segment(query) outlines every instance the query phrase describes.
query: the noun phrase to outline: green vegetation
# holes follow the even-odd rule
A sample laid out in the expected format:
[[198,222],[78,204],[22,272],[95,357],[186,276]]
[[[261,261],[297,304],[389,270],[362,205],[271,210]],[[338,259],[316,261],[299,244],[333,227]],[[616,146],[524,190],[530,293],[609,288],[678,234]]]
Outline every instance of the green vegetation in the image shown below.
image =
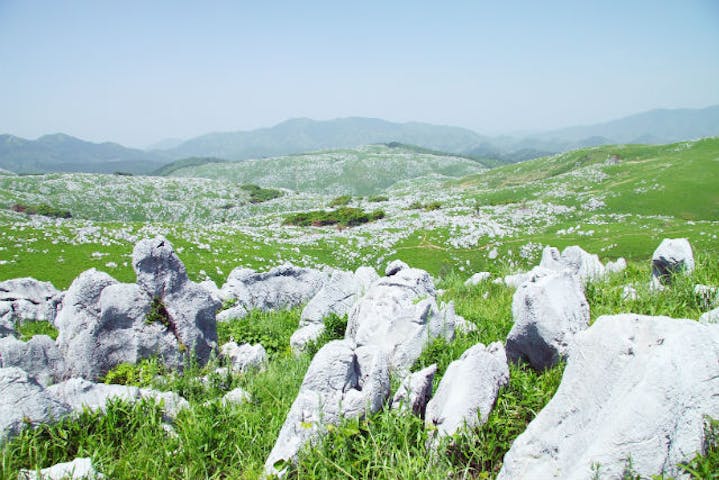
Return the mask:
[[341,196],[335,197],[329,204],[330,207],[337,207],[346,206],[350,203],[352,199],[352,195],[343,195]]
[[151,303],[150,309],[146,315],[145,320],[146,324],[158,323],[169,329],[173,327],[169,314],[161,298],[156,296],[153,299]]
[[39,215],[47,217],[60,218],[72,218],[72,215],[70,211],[57,208],[46,204],[34,205],[28,205],[20,203],[16,203],[10,209],[19,213],[24,213],[28,215]]
[[243,318],[217,324],[219,344],[234,341],[239,344],[246,343],[254,344],[261,343],[270,357],[290,353],[290,336],[298,328],[301,309],[276,312],[266,312],[258,310],[251,311]]
[[439,201],[432,201],[427,203],[423,203],[419,201],[413,201],[408,207],[408,209],[413,210],[419,210],[421,209],[427,211],[432,211],[440,209],[442,207],[442,203]]
[[54,340],[58,337],[58,331],[49,321],[25,321],[16,323],[16,330],[19,335],[20,340],[27,341],[35,335],[46,335],[50,337]]
[[384,202],[389,201],[389,197],[386,195],[373,195],[368,197],[368,202],[375,203]]
[[253,184],[243,184],[240,188],[244,190],[250,194],[250,203],[256,204],[271,200],[282,196],[282,192],[278,190],[274,189],[269,189],[263,188]]
[[317,227],[321,226],[338,225],[344,227],[350,227],[377,220],[384,218],[385,214],[383,210],[376,210],[368,213],[361,209],[350,207],[342,207],[335,210],[328,211],[322,210],[299,213],[286,216],[283,224],[287,225],[302,226],[313,226]]
[[180,159],[164,165],[152,172],[152,175],[161,176],[166,176],[171,174],[176,171],[184,168],[193,167],[210,164],[221,163],[228,162],[225,160],[214,157],[190,157],[188,158]]

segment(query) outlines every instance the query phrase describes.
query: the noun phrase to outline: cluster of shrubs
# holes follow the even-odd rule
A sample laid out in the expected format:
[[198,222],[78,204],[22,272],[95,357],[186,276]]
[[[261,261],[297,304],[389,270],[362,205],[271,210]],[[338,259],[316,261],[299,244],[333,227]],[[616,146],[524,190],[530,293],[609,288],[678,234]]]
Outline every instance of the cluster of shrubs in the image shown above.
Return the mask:
[[251,184],[246,184],[239,187],[249,193],[250,197],[250,203],[256,204],[271,200],[282,196],[282,192],[280,190],[263,188],[257,185]]
[[19,203],[15,203],[11,208],[12,211],[23,213],[30,215],[38,215],[56,218],[72,218],[71,212],[67,210],[63,210],[46,204],[34,205],[28,205]]
[[367,212],[359,208],[347,207],[342,207],[335,210],[321,210],[297,213],[286,216],[283,223],[284,225],[305,226],[325,226],[336,225],[344,227],[350,227],[381,219],[385,217],[385,212],[382,210],[376,210],[371,212]]
[[434,201],[424,204],[418,201],[415,201],[409,205],[408,209],[423,209],[427,211],[431,211],[440,209],[442,205],[440,201]]

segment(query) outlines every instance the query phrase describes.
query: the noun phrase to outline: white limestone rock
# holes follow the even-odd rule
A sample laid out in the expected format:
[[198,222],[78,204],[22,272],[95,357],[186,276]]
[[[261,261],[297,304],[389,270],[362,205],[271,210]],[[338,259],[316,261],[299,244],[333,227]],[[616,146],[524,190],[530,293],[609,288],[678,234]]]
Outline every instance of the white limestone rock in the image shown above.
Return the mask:
[[491,272],[480,272],[473,274],[470,278],[465,281],[464,286],[475,286],[483,282],[488,280],[491,276]]
[[514,324],[507,338],[506,345],[508,359],[515,362],[521,360],[527,361],[534,369],[541,370],[554,366],[560,359],[565,357],[575,336],[588,326],[590,317],[588,305],[578,278],[567,272],[563,272],[523,283],[514,294],[512,305]]
[[220,323],[224,323],[228,322],[232,320],[244,318],[248,313],[247,309],[242,305],[235,305],[218,313],[216,317],[216,321]]
[[376,345],[388,356],[390,368],[401,374],[406,374],[413,363],[417,359],[428,342],[440,335],[451,340],[454,335],[454,312],[439,311],[435,297],[436,293],[434,285],[428,273],[422,270],[411,268],[401,268],[390,276],[384,277],[375,282],[350,312],[345,338],[354,342],[359,346]]
[[57,299],[62,293],[49,282],[39,281],[33,278],[25,277],[0,282],[0,317],[4,317],[13,323],[38,320],[53,323],[55,319]]
[[47,385],[61,381],[65,374],[65,362],[55,342],[48,335],[36,335],[26,342],[21,341],[13,337],[0,338],[0,368],[17,367],[22,369],[37,380],[41,385]]
[[290,344],[292,352],[296,355],[301,354],[311,342],[315,341],[325,332],[326,328],[323,323],[314,323],[303,327],[298,328],[292,335],[290,339]]
[[706,325],[719,324],[719,308],[716,308],[701,315],[699,319],[698,318],[699,323]]
[[679,476],[678,464],[689,460],[702,449],[705,438],[704,416],[719,417],[719,328],[700,324],[692,320],[624,314],[601,317],[588,329],[578,334],[571,349],[560,387],[553,398],[515,441],[506,455],[498,479],[507,480],[522,478],[565,479],[597,479],[593,466],[599,466],[598,478],[622,478],[629,458],[634,472],[644,478],[660,474]]
[[331,314],[342,316],[346,315],[356,303],[362,291],[362,284],[352,272],[338,271],[333,272],[329,279],[324,285],[312,298],[306,305],[301,314],[299,326],[304,327],[310,324],[317,324],[322,323],[323,319]]
[[690,274],[694,269],[695,264],[691,246],[689,242],[686,238],[679,238],[677,239],[664,239],[657,248],[654,253],[652,259],[652,282],[661,285],[669,285],[671,282],[671,276],[679,273]]
[[24,469],[19,472],[18,480],[100,480],[107,477],[95,470],[89,457],[82,458],[77,458],[70,462],[59,463],[47,468],[42,469],[38,472]]
[[267,353],[263,346],[259,343],[254,345],[246,344],[239,345],[234,342],[228,342],[221,347],[220,351],[221,355],[227,358],[230,362],[230,367],[232,371],[241,373],[253,369],[258,369],[263,368],[267,361]]
[[401,410],[406,410],[423,419],[425,418],[425,412],[427,404],[432,396],[433,385],[433,381],[437,368],[437,364],[433,364],[426,368],[408,375],[403,379],[398,389],[393,398],[391,408]]
[[625,270],[627,266],[626,260],[622,256],[615,261],[611,262],[607,262],[605,266],[605,272],[613,274],[619,273]]
[[485,423],[495,404],[499,389],[509,382],[509,372],[505,350],[499,341],[486,346],[480,343],[465,351],[459,359],[450,363],[440,383],[434,396],[427,404],[425,422],[428,427],[433,427],[436,433],[435,442],[441,437],[455,434],[459,428],[465,426],[472,428]]
[[70,413],[70,408],[64,402],[60,402],[47,392],[44,387],[22,369],[16,367],[0,368],[0,445],[17,434],[28,425],[36,426],[40,424],[54,423]]
[[308,369],[298,394],[289,412],[275,444],[265,463],[265,474],[283,476],[286,472],[287,463],[295,461],[301,448],[326,432],[327,425],[337,425],[344,418],[362,417],[367,414],[378,411],[389,394],[390,383],[387,359],[382,350],[374,346],[359,347],[347,340],[331,341],[318,351]]
[[231,405],[239,405],[251,401],[251,396],[248,392],[241,388],[237,387],[224,395],[222,398],[222,404],[226,406]]

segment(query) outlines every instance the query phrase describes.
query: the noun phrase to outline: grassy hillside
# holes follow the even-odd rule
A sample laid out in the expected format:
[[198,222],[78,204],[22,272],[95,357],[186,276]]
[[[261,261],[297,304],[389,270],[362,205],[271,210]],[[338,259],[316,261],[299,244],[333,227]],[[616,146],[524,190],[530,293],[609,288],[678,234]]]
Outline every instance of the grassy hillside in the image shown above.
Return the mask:
[[381,192],[398,181],[434,174],[452,177],[458,177],[483,170],[483,166],[477,162],[463,157],[438,155],[418,152],[407,148],[373,145],[355,149],[330,151],[229,163],[201,165],[178,169],[171,173],[172,176],[195,177],[232,180],[243,183],[255,183],[263,186],[280,187],[303,192],[338,194],[368,195]]

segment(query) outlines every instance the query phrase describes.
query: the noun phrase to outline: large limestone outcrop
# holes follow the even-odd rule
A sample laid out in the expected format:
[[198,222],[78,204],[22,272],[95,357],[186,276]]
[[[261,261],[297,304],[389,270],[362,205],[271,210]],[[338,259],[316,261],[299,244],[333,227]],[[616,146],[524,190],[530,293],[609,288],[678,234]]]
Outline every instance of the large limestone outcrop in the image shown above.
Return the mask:
[[13,337],[0,338],[0,368],[17,367],[22,369],[37,380],[40,384],[46,385],[61,381],[65,374],[65,365],[64,360],[55,342],[48,335],[36,335],[26,342],[21,341]]
[[577,277],[567,272],[550,275],[526,282],[519,287],[513,296],[512,309],[514,324],[506,340],[507,355],[511,361],[524,360],[530,363],[532,367],[539,370],[549,368],[556,364],[561,358],[565,357],[575,336],[589,325],[589,306],[584,295],[581,283]]
[[181,368],[188,354],[193,353],[201,364],[205,363],[215,348],[217,340],[215,314],[220,305],[208,291],[188,279],[185,268],[166,239],[158,237],[154,239],[139,241],[133,252],[133,266],[137,275],[137,284],[120,284],[108,275],[93,269],[82,273],[72,284],[67,292],[56,321],[59,330],[58,345],[65,358],[68,375],[95,380],[118,364],[126,362],[133,363],[151,356],[157,356],[170,368]]
[[68,406],[52,397],[35,379],[31,377],[22,369],[15,367],[0,368],[0,444],[20,432],[25,426],[49,423],[56,421],[68,414],[70,410]]
[[291,337],[290,342],[293,352],[298,353],[306,348],[308,343],[317,339],[325,330],[323,320],[330,315],[334,314],[340,317],[347,315],[369,288],[371,284],[380,278],[372,267],[359,267],[356,272],[335,270],[321,289],[315,294],[302,311],[298,330]]
[[361,417],[368,413],[379,411],[389,394],[390,383],[387,359],[382,350],[374,346],[358,347],[348,340],[338,340],[330,342],[317,352],[305,376],[299,392],[288,414],[274,446],[265,464],[266,473],[282,476],[285,472],[285,463],[294,461],[298,453],[303,446],[325,432],[327,424],[337,425],[344,418]]
[[441,310],[437,307],[435,287],[428,273],[424,271],[393,262],[387,270],[392,274],[375,281],[367,292],[349,314],[346,338],[356,342],[358,346],[369,345],[378,346],[388,356],[391,368],[403,374],[407,372],[429,341],[440,336],[450,339],[454,337],[455,320],[452,307]]
[[39,281],[33,278],[26,277],[8,280],[0,282],[0,317],[13,323],[38,320],[54,322],[57,305],[61,297],[61,292],[54,287],[50,282]]
[[695,264],[692,249],[689,241],[685,238],[677,239],[664,239],[657,248],[653,254],[652,261],[652,284],[657,286],[670,284],[672,275],[680,273],[691,273],[694,269]]
[[249,311],[254,309],[267,310],[275,310],[296,307],[308,301],[320,290],[327,280],[328,274],[322,271],[298,267],[288,264],[273,268],[267,272],[258,272],[245,268],[236,268],[229,275],[227,281],[220,290],[220,294],[223,300],[236,299],[237,303]]
[[625,314],[601,317],[588,329],[577,335],[569,355],[562,381],[554,397],[516,440],[505,457],[499,480],[523,478],[568,479],[619,478],[630,460],[633,471],[644,479],[660,473],[678,476],[677,464],[689,460],[702,449],[704,438],[704,416],[719,417],[719,327],[700,324],[692,320]]
[[453,434],[461,427],[465,425],[470,428],[484,424],[487,420],[496,401],[499,389],[509,382],[509,373],[505,349],[499,341],[486,346],[480,343],[465,351],[459,359],[450,363],[442,379],[434,396],[427,405],[425,419],[426,425],[436,427],[436,439]]

